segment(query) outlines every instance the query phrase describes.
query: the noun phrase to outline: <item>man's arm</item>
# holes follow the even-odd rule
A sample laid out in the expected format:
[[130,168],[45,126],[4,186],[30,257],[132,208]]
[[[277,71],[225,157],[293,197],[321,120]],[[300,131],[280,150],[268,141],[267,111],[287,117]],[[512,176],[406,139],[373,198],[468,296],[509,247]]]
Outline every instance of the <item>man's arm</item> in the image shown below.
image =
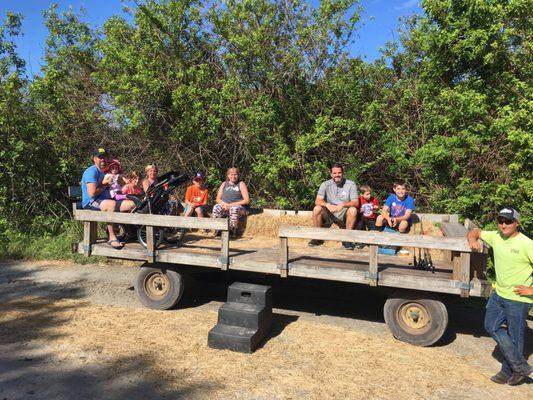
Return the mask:
[[327,207],[328,205],[328,204],[322,196],[318,195],[317,196],[315,201],[315,205],[318,206]]
[[468,232],[467,237],[468,243],[471,249],[474,250],[479,251],[481,250],[481,246],[478,240],[481,238],[481,231],[478,229],[473,229]]
[[91,183],[87,183],[87,191],[90,197],[95,197],[99,195],[106,190],[107,185],[97,186],[97,184],[93,182],[89,182]]
[[348,208],[352,207],[359,208],[360,205],[359,200],[359,193],[356,185],[354,183],[351,188],[349,192],[349,196],[350,201],[343,203],[342,204],[344,208]]
[[337,205],[341,207],[339,208],[345,208],[354,207],[358,208],[359,206],[359,200],[357,199],[346,202],[340,203]]
[[324,198],[320,195],[317,195],[315,202],[315,205],[318,206],[325,207],[328,211],[333,212],[339,211],[343,207],[338,208],[338,206],[326,202]]
[[[97,180],[91,181],[86,183],[87,187],[87,192],[90,197],[95,197],[99,195],[104,191],[106,190],[110,182],[110,178],[106,175],[102,181],[100,185],[99,186]],[[90,176],[89,179],[96,179],[96,177]]]

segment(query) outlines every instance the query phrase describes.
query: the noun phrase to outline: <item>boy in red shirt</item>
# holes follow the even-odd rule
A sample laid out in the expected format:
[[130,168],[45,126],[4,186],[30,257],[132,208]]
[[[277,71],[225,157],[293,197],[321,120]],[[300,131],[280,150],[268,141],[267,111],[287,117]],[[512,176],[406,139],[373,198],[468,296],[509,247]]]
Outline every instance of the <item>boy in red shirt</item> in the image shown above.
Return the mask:
[[[372,195],[370,186],[364,185],[360,187],[360,191],[362,194],[359,198],[359,215],[357,221],[356,230],[375,230],[375,223],[377,215],[376,212],[379,208],[379,201]],[[364,244],[359,244],[355,247],[360,248],[364,247]]]
[[186,191],[185,198],[186,207],[185,210],[185,217],[192,216],[195,211],[198,217],[204,217],[204,207],[207,202],[208,198],[208,189],[205,185],[205,175],[201,172],[197,172],[193,179],[193,184],[188,187]]
[[359,198],[359,215],[356,230],[375,230],[375,223],[377,216],[376,212],[379,208],[379,202],[371,193],[371,189],[368,185],[364,185],[359,188],[362,194]]

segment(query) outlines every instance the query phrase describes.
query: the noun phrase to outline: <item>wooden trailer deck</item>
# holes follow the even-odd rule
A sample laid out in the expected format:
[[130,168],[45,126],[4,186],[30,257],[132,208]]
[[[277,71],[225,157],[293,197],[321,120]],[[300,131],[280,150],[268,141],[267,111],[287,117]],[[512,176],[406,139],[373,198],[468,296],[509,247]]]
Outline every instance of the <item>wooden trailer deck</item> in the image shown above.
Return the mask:
[[[280,228],[278,245],[263,243],[260,239],[229,241],[228,221],[224,219],[203,219],[168,216],[110,213],[81,210],[75,210],[75,219],[84,221],[84,241],[77,246],[80,253],[124,259],[192,266],[276,274],[285,277],[300,277],[358,283],[371,285],[456,294],[463,296],[488,296],[492,287],[489,282],[472,277],[470,262],[470,251],[465,238],[438,238],[419,235],[394,235],[383,233],[284,226]],[[183,243],[176,246],[164,245],[157,249],[150,246],[146,249],[137,243],[129,243],[121,250],[117,250],[96,239],[96,222],[104,222],[146,225],[148,237],[153,236],[153,227],[179,227],[201,229],[217,229],[223,232],[220,240],[200,235],[188,235]],[[416,248],[439,249],[451,253],[450,260],[434,261],[435,271],[414,269],[412,257],[391,256],[378,254],[379,245],[393,245]],[[309,239],[317,239],[366,243],[370,246],[363,250],[348,251],[340,248],[333,249],[324,247],[310,248],[304,243]]]

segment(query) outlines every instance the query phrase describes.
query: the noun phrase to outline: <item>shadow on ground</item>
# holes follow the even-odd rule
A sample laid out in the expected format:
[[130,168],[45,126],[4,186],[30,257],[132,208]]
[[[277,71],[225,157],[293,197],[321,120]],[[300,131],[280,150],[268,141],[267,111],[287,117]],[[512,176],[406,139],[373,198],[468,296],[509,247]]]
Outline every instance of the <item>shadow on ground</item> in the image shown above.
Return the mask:
[[[119,358],[111,358],[99,348],[92,348],[83,353],[70,354],[67,347],[66,353],[54,347],[59,339],[68,340],[64,335],[59,334],[55,328],[69,323],[70,317],[77,312],[83,312],[84,302],[61,302],[52,298],[36,297],[32,295],[26,297],[10,295],[11,299],[0,303],[0,399],[57,399],[61,400],[74,399],[159,399],[164,398],[175,399],[188,398],[196,396],[207,397],[211,390],[221,388],[220,384],[198,381],[197,377],[177,376],[178,372],[170,365],[161,365],[148,353]],[[41,292],[42,287],[32,294]],[[175,387],[177,381],[179,386]]]
[[[0,399],[55,399],[60,400],[81,399],[186,399],[199,395],[207,398],[210,391],[221,387],[208,382],[196,383],[185,383],[192,381],[186,376],[179,377],[173,372],[172,382],[181,382],[178,388],[170,389],[168,383],[165,378],[167,371],[157,366],[155,362],[145,355],[135,355],[118,359],[106,364],[88,363],[75,368],[67,368],[55,365],[51,367],[46,356],[37,359],[25,358],[10,355],[0,357]],[[149,377],[143,373],[147,370],[151,371]]]
[[38,272],[38,268],[17,268],[18,263],[13,262],[11,263],[0,263],[1,274],[0,281],[0,302],[6,302],[29,296],[53,298],[57,299],[62,298],[79,299],[84,297],[85,293],[82,287],[71,283],[67,285],[63,284],[47,282],[35,282],[34,275]]

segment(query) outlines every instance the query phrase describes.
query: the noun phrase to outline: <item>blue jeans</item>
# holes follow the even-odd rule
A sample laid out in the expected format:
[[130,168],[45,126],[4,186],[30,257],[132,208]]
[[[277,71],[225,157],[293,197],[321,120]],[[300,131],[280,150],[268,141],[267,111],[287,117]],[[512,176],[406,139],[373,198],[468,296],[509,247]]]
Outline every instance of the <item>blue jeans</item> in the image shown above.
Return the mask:
[[486,312],[484,324],[485,329],[497,343],[504,358],[501,371],[510,377],[513,372],[526,375],[529,373],[529,366],[523,355],[526,323],[528,312],[530,305],[527,303],[510,300],[502,298],[494,291],[491,295],[486,306]]

